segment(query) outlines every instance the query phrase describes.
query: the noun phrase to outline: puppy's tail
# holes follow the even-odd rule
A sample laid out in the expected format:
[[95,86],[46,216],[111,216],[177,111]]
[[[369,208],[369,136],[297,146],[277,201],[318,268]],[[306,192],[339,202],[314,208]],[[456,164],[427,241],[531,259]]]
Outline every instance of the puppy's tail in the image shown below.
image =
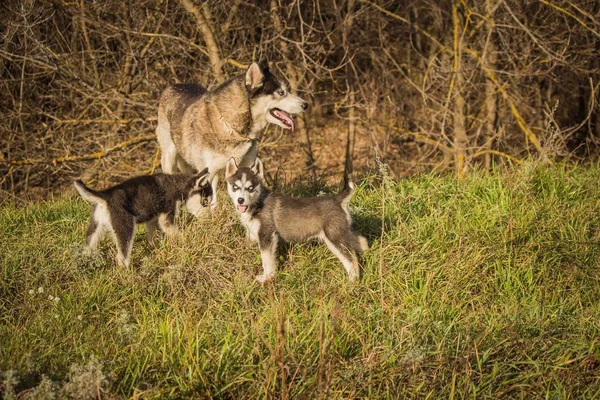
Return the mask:
[[342,191],[338,194],[338,198],[341,200],[342,208],[347,209],[350,201],[355,191],[356,187],[354,183],[351,179],[349,175],[344,175],[344,187]]
[[74,186],[81,196],[82,198],[91,203],[97,204],[104,200],[102,194],[99,192],[89,188],[80,180],[74,181]]

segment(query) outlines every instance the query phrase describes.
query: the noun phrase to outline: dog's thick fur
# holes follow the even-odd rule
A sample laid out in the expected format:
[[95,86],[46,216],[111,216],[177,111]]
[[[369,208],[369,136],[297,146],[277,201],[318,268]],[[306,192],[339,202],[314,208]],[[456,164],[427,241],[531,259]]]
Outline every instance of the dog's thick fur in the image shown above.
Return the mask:
[[235,206],[249,239],[258,242],[262,259],[263,273],[255,278],[262,283],[273,278],[276,272],[277,246],[280,239],[289,242],[300,242],[315,238],[321,239],[341,262],[346,270],[350,281],[358,281],[360,273],[357,253],[368,249],[367,239],[355,233],[351,227],[352,221],[348,206],[355,187],[349,180],[346,188],[336,195],[302,198],[295,198],[281,194],[272,193],[263,187],[263,165],[258,157],[252,167],[239,167],[234,159],[230,159],[226,167],[226,179],[228,192]]
[[212,190],[209,184],[209,177],[208,170],[204,169],[201,173],[192,176],[179,174],[171,175],[164,174],[146,175],[132,178],[105,190],[94,190],[89,188],[80,180],[74,182],[74,186],[82,197],[93,205],[93,209],[86,234],[87,250],[88,254],[94,251],[106,230],[112,233],[117,249],[117,263],[128,267],[136,223],[145,223],[150,241],[152,242],[157,227],[164,233],[168,235],[176,234],[178,230],[174,222],[180,204],[184,203],[189,212],[196,214],[210,202]]
[[296,125],[291,115],[303,112],[309,105],[302,99],[289,93],[285,85],[272,75],[266,63],[261,66],[253,62],[244,73],[229,80],[210,92],[197,84],[184,84],[174,85],[166,89],[161,96],[158,112],[157,138],[162,152],[161,161],[163,172],[171,174],[178,169],[183,172],[199,171],[207,167],[212,178],[213,198],[213,206],[216,205],[216,188],[218,180],[217,172],[223,169],[229,159],[233,157],[242,166],[251,166],[257,154],[257,134],[261,132],[269,122],[287,129],[294,129]]

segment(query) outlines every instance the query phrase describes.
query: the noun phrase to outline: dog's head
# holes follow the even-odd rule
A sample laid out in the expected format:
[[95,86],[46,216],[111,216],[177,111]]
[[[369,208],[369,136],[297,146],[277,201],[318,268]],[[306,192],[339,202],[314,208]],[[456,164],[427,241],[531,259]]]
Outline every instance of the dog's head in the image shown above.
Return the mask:
[[303,113],[308,107],[308,103],[300,98],[289,93],[287,86],[276,78],[270,71],[267,62],[259,64],[253,63],[248,67],[245,77],[245,83],[251,98],[251,109],[253,120],[264,125],[268,122],[279,126],[285,129],[295,130],[295,122],[292,115]]
[[204,170],[190,178],[187,189],[187,197],[185,201],[186,208],[192,215],[198,215],[200,211],[209,205],[212,199],[212,189],[210,183],[210,175],[207,167]]
[[228,192],[238,212],[242,213],[246,212],[258,203],[261,195],[264,170],[262,161],[257,157],[252,167],[238,167],[234,158],[231,158],[227,164],[226,169],[226,179]]

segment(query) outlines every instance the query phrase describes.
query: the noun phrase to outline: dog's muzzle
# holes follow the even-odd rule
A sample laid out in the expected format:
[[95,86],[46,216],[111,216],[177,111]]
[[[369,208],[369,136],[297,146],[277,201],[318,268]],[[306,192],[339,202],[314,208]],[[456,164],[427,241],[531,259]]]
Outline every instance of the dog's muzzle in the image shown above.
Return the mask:
[[283,123],[287,128],[288,129],[292,129],[290,130],[295,131],[295,122],[292,116],[286,112],[282,110],[277,108],[274,108],[270,110],[271,115]]
[[242,213],[247,211],[248,206],[243,204],[244,202],[244,198],[241,198],[241,197],[237,199],[238,204],[236,208],[237,208],[238,211]]

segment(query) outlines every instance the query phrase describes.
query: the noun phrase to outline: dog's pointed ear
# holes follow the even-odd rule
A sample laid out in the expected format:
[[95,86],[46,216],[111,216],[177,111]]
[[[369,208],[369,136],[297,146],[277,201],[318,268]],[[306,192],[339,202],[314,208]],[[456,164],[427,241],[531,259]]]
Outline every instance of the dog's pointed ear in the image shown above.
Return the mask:
[[262,162],[260,158],[257,157],[254,162],[251,168],[252,172],[253,171],[262,181],[264,177],[264,167]]
[[228,178],[234,175],[238,169],[238,166],[235,160],[235,158],[231,157],[233,158],[230,158],[226,166],[226,178]]
[[201,188],[209,183],[209,180],[210,176],[208,168],[206,168],[196,175],[196,178],[194,184],[194,189],[198,189]]
[[254,61],[248,68],[246,72],[245,78],[245,82],[246,86],[250,89],[255,89],[260,88],[263,84],[265,77],[263,72],[260,66]]

